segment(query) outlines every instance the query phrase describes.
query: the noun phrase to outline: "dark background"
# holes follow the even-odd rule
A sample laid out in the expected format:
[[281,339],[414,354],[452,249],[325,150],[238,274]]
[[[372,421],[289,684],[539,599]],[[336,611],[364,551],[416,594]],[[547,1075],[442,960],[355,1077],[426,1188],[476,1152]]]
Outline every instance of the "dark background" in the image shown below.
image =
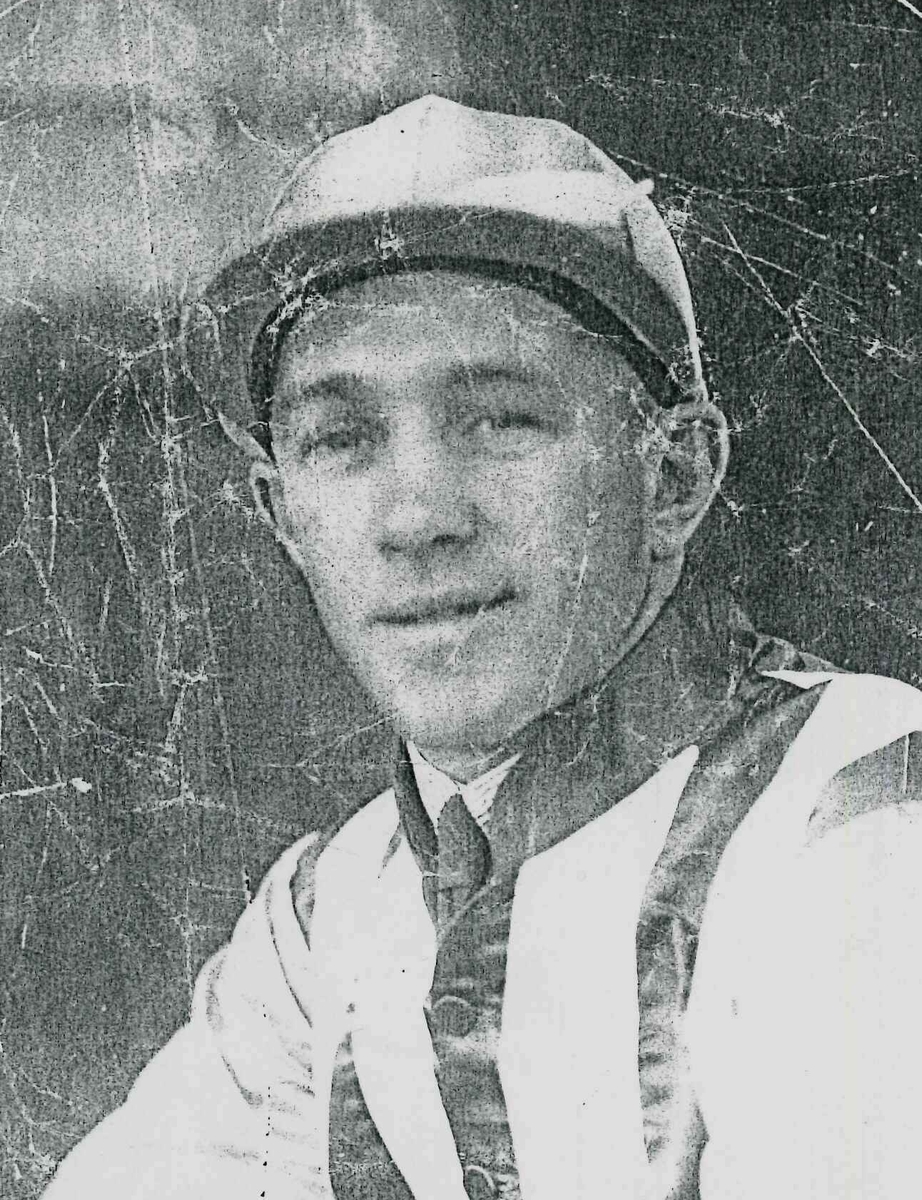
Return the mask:
[[431,89],[486,107],[557,117],[586,132],[636,177],[648,177],[689,264],[711,381],[732,422],[734,463],[691,566],[741,601],[756,623],[845,666],[922,682],[920,387],[922,19],[897,0],[479,2],[472,0],[107,3],[20,1],[0,18],[0,465],[0,739],[0,1195],[33,1198],[64,1151],[122,1097],[139,1068],[183,1018],[197,967],[226,934],[269,863],[302,830],[354,807],[385,778],[388,734],[338,673],[293,576],[254,519],[240,469],[183,378],[175,347],[176,319],[219,260],[248,242],[291,167],[321,138]]

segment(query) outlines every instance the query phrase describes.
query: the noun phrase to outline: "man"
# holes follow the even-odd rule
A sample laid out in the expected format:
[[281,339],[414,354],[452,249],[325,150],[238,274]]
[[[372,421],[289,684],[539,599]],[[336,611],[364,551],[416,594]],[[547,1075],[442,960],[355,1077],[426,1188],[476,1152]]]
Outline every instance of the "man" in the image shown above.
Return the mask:
[[915,1196],[914,1131],[922,1090],[915,1024],[922,995],[919,774],[915,732],[922,728],[922,697],[894,680],[840,675],[677,591],[685,546],[712,501],[727,462],[726,424],[707,396],[687,282],[675,247],[647,194],[584,138],[555,123],[479,112],[429,96],[328,143],[295,173],[260,247],[219,276],[187,331],[191,363],[210,347],[208,393],[225,430],[250,458],[255,505],[299,569],[331,642],[401,734],[393,786],[340,828],[303,838],[271,870],[226,947],[201,972],[190,1021],[145,1069],[128,1099],[62,1165],[48,1198],[325,1197],[723,1198]]

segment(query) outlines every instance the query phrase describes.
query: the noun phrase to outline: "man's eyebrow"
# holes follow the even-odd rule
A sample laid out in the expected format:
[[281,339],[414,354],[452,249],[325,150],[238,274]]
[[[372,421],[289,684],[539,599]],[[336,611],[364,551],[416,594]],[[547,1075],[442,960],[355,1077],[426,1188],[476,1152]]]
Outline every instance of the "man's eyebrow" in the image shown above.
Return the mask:
[[320,419],[347,420],[365,411],[370,399],[366,383],[358,373],[339,370],[312,377],[306,374],[300,379],[296,376],[270,398],[271,421],[279,429],[287,428],[289,435],[294,434],[306,422],[309,426]]
[[295,403],[332,401],[351,402],[362,398],[368,391],[366,382],[359,374],[349,371],[338,370],[329,372],[315,377],[295,378],[285,391],[290,401]]
[[505,361],[480,360],[454,364],[446,371],[446,381],[449,385],[458,384],[468,385],[475,384],[487,384],[495,382],[513,382],[531,384],[537,383],[541,378],[540,372],[524,364],[510,363]]

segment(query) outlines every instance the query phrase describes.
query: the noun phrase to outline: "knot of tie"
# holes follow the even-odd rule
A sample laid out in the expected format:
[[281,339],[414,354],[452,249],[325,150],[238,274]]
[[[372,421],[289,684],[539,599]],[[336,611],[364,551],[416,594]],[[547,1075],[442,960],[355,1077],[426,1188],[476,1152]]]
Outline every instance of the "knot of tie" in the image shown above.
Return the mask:
[[491,857],[488,839],[459,794],[455,794],[447,801],[440,814],[437,828],[438,852],[437,895],[436,903],[438,926],[440,930],[452,921],[489,879],[491,868]]

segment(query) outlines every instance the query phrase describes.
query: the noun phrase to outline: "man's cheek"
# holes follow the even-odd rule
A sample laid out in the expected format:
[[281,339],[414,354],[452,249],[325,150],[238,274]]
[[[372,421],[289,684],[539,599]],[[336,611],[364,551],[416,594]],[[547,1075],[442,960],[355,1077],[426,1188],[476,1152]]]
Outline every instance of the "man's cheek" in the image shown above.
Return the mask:
[[315,514],[312,523],[302,527],[300,540],[302,553],[310,574],[317,583],[330,593],[348,592],[353,581],[362,576],[355,552],[344,529],[336,522],[325,521],[320,514]]
[[587,540],[587,532],[591,527],[597,514],[593,511],[592,502],[578,489],[567,487],[558,490],[549,485],[545,497],[545,503],[533,506],[533,520],[519,531],[517,546],[519,557],[526,562],[558,576],[566,577],[581,559]]
[[338,630],[345,630],[358,623],[364,591],[357,583],[355,573],[349,570],[343,554],[333,546],[312,544],[309,552],[304,555],[306,579],[319,615],[323,624],[331,634]]

